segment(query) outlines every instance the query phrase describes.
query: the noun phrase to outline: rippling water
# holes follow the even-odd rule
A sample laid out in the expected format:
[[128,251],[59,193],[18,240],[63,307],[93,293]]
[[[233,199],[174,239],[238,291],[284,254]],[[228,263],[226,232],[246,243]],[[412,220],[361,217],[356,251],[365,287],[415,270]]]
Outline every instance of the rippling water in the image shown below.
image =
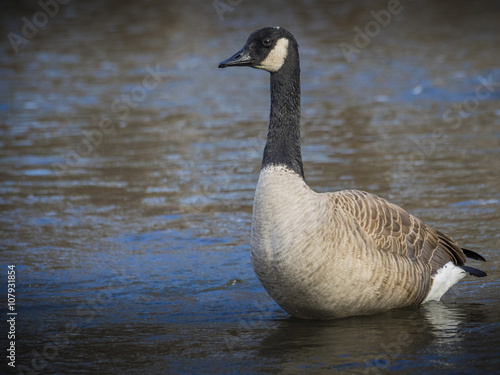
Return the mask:
[[[1,2],[0,179],[2,290],[6,293],[7,265],[16,264],[16,367],[22,373],[323,373],[333,369],[356,373],[379,373],[389,369],[407,373],[498,373],[500,366],[500,231],[500,29],[500,7],[494,2],[406,2],[389,12],[387,2],[281,1],[259,5],[244,1],[97,2],[73,0],[44,12],[36,1]],[[250,32],[259,27],[278,24],[292,31],[301,45],[303,97],[303,154],[307,183],[319,192],[357,187],[389,199],[488,258],[488,263],[477,265],[489,273],[486,279],[465,278],[438,303],[430,303],[416,310],[400,310],[374,316],[322,322],[292,319],[269,299],[253,273],[249,258],[251,209],[265,138],[269,107],[267,74],[250,69],[217,70],[217,64],[241,47]],[[3,358],[1,371],[17,372]],[[372,37],[357,37],[358,29],[369,33]]]

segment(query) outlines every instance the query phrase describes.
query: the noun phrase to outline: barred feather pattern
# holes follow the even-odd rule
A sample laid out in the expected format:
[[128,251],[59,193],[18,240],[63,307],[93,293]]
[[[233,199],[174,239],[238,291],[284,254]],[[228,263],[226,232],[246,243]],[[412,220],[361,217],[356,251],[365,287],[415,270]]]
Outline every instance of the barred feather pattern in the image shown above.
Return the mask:
[[351,214],[373,240],[380,250],[399,253],[415,261],[424,262],[431,270],[432,276],[445,264],[450,261],[459,266],[464,264],[466,257],[461,248],[456,244],[452,238],[441,232],[433,229],[425,224],[418,218],[408,213],[400,207],[374,195],[363,191],[353,190],[346,190],[331,194],[334,205],[340,205],[347,213]]

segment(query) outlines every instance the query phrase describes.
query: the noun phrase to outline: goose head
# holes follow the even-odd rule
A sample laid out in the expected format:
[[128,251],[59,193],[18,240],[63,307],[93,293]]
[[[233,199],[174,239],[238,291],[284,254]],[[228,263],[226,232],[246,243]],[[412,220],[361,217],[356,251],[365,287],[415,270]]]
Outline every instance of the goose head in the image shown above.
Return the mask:
[[294,37],[290,32],[283,28],[277,26],[275,27],[268,27],[262,28],[254,32],[249,36],[245,45],[231,57],[223,61],[219,64],[219,68],[223,68],[233,66],[246,66],[274,73],[280,70],[288,63],[292,61],[298,61],[298,46]]

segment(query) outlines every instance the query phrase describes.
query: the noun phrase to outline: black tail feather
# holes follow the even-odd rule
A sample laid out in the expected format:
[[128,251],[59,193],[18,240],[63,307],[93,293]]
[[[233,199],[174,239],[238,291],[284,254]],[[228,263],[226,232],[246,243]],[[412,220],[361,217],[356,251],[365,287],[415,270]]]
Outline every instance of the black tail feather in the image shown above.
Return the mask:
[[469,258],[481,261],[486,261],[486,259],[479,254],[473,251],[466,249],[462,248],[463,251],[467,258]]
[[459,267],[463,269],[463,270],[476,277],[484,277],[488,275],[483,271],[472,267],[471,267],[463,265]]

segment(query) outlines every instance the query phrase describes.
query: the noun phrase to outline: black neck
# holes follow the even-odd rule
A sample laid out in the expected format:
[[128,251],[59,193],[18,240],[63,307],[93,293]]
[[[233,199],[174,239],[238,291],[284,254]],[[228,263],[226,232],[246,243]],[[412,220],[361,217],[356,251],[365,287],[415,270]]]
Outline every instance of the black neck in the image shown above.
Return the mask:
[[300,68],[299,64],[298,53],[296,52],[291,56],[288,56],[282,68],[278,71],[271,74],[271,101],[270,122],[264,154],[262,166],[263,168],[269,165],[284,165],[288,167],[304,178],[301,153],[300,138]]

